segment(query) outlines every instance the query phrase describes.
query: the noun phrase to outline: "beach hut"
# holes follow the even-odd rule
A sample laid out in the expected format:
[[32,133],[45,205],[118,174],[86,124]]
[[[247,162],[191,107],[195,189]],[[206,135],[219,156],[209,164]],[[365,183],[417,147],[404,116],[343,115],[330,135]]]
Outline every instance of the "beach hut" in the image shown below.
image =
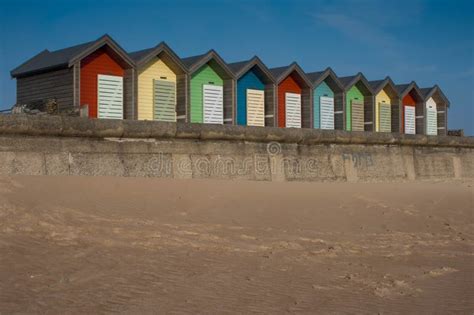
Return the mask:
[[52,99],[56,101],[59,111],[78,109],[82,106],[86,107],[88,116],[94,118],[110,118],[114,119],[133,118],[132,86],[134,73],[134,64],[125,51],[108,35],[104,35],[96,40],[82,44],[54,51],[45,50],[11,71],[11,76],[17,80],[17,104],[25,104],[35,102],[40,102]]
[[401,123],[401,132],[407,134],[424,134],[424,101],[423,96],[419,88],[413,80],[411,83],[407,84],[396,85],[397,90],[401,101],[401,113],[400,117]]
[[344,111],[346,115],[346,131],[374,131],[374,95],[372,89],[363,74],[359,72],[359,73],[353,76],[343,77],[339,78],[340,81],[344,88],[345,96],[345,107]]
[[130,53],[130,57],[135,61],[137,74],[135,81],[136,91],[135,101],[137,110],[137,118],[140,120],[153,120],[170,122],[185,121],[186,115],[187,83],[187,72],[186,68],[179,58],[169,47],[166,43],[162,42],[155,47]]
[[420,90],[423,96],[425,104],[425,114],[426,118],[425,123],[425,133],[428,135],[447,135],[447,110],[450,105],[450,102],[440,88],[436,84],[434,87],[428,88],[421,88]]
[[330,129],[344,130],[344,114],[343,110],[344,106],[344,89],[336,75],[331,68],[327,68],[326,71],[307,73],[307,76],[313,85],[313,128],[320,129]]
[[277,113],[276,122],[278,127],[297,128],[312,128],[312,108],[311,104],[312,88],[312,83],[298,64],[294,62],[288,66],[270,69],[270,71],[275,79],[277,87]]
[[190,77],[190,82],[188,86],[189,112],[188,110],[187,121],[193,123],[220,124],[232,124],[234,115],[233,111],[234,105],[234,75],[220,56],[214,50],[210,50],[205,54],[181,59],[186,68]]
[[227,64],[233,72],[236,80],[235,98],[236,109],[235,122],[237,125],[260,126],[274,126],[275,83],[274,79],[269,70],[258,57],[255,56],[249,60]]
[[391,78],[387,76],[384,80],[368,81],[371,87],[375,96],[375,131],[380,132],[400,132],[400,101],[397,89]]

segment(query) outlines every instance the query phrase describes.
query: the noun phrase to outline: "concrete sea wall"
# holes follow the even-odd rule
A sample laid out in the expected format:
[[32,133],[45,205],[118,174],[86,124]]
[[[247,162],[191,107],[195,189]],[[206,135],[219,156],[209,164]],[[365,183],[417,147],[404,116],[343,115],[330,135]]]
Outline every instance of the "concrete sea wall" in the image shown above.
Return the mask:
[[392,181],[474,177],[474,139],[465,137],[433,137],[421,135],[402,135],[398,134],[270,128],[165,123],[145,121],[95,120],[74,117],[6,115],[0,117],[0,175],[18,174],[33,175],[139,176],[148,177],[236,179],[279,181]]

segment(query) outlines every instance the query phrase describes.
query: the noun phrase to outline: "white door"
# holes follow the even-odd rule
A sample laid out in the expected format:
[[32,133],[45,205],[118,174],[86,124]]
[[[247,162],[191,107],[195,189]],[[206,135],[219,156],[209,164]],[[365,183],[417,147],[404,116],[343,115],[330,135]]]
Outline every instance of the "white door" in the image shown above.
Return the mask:
[[320,109],[321,129],[333,130],[334,128],[334,98],[326,97],[321,95],[320,100]]
[[416,134],[415,115],[415,106],[404,106],[404,118],[405,134]]
[[286,127],[291,128],[301,128],[301,94],[291,93],[285,93],[286,115]]
[[262,90],[247,89],[247,126],[265,126],[264,117],[264,91]]
[[427,135],[437,135],[437,107],[435,102],[433,98],[430,98],[426,103],[426,113]]
[[123,78],[119,76],[104,75],[98,74],[98,118],[109,119],[123,119]]
[[223,87],[214,85],[203,85],[203,122],[209,124],[223,124]]

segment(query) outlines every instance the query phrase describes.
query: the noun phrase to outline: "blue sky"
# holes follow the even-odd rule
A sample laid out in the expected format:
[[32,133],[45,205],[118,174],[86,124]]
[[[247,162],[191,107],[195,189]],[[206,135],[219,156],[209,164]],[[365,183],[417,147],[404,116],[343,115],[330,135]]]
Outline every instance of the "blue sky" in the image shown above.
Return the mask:
[[285,65],[297,60],[306,72],[321,70],[330,65],[339,76],[353,75],[361,70],[369,80],[381,79],[388,75],[398,84],[415,80],[420,87],[439,85],[452,103],[449,115],[449,128],[464,128],[468,134],[474,135],[473,110],[474,92],[474,0],[412,0],[408,1],[356,0],[333,1],[319,0],[268,1],[258,0],[248,1],[228,0],[123,1],[119,0],[91,1],[21,1],[0,1],[0,108],[7,108],[15,103],[15,81],[10,78],[9,71],[43,49],[55,50],[95,39],[107,32],[128,51],[151,47],[164,39],[181,57],[202,53],[213,47],[227,62],[243,60],[257,54],[270,67]]

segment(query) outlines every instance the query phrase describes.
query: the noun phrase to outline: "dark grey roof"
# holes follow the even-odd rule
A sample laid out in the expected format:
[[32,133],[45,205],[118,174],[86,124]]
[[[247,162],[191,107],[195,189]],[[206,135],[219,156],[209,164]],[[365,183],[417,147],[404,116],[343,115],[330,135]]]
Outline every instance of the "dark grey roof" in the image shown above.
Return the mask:
[[373,90],[377,90],[377,89],[382,83],[386,81],[386,79],[382,79],[384,80],[376,80],[370,81],[368,82],[370,86]]
[[424,99],[425,98],[426,98],[428,94],[432,91],[433,87],[429,87],[431,88],[420,88],[420,91]]
[[227,64],[227,65],[231,70],[234,74],[236,74],[242,70],[251,60],[247,60],[245,61],[241,61]]
[[272,74],[275,79],[277,79],[292,65],[287,65],[289,66],[286,66],[274,68],[269,69],[270,73]]
[[320,79],[321,76],[326,73],[327,70],[323,70],[325,71],[313,72],[305,74],[307,75],[307,76],[313,83]]
[[208,54],[209,53],[204,53],[204,54],[193,56],[188,57],[184,58],[181,59],[182,63],[189,69],[190,68],[195,64],[198,62]]
[[358,75],[354,75],[352,76],[340,77],[338,78],[342,85],[346,88],[347,88],[349,84],[350,85],[357,76]]
[[154,48],[150,48],[137,51],[133,52],[130,52],[129,55],[135,62],[140,60],[144,57],[146,56],[154,50],[156,48],[152,47]]
[[401,94],[409,87],[411,83],[407,83],[409,84],[403,84],[395,85],[396,88],[399,94]]
[[49,69],[62,67],[67,66],[71,58],[77,55],[95,43],[97,41],[93,41],[58,50],[52,52],[45,50],[27,61],[18,67],[11,71],[11,75],[14,77],[19,75],[36,72]]

